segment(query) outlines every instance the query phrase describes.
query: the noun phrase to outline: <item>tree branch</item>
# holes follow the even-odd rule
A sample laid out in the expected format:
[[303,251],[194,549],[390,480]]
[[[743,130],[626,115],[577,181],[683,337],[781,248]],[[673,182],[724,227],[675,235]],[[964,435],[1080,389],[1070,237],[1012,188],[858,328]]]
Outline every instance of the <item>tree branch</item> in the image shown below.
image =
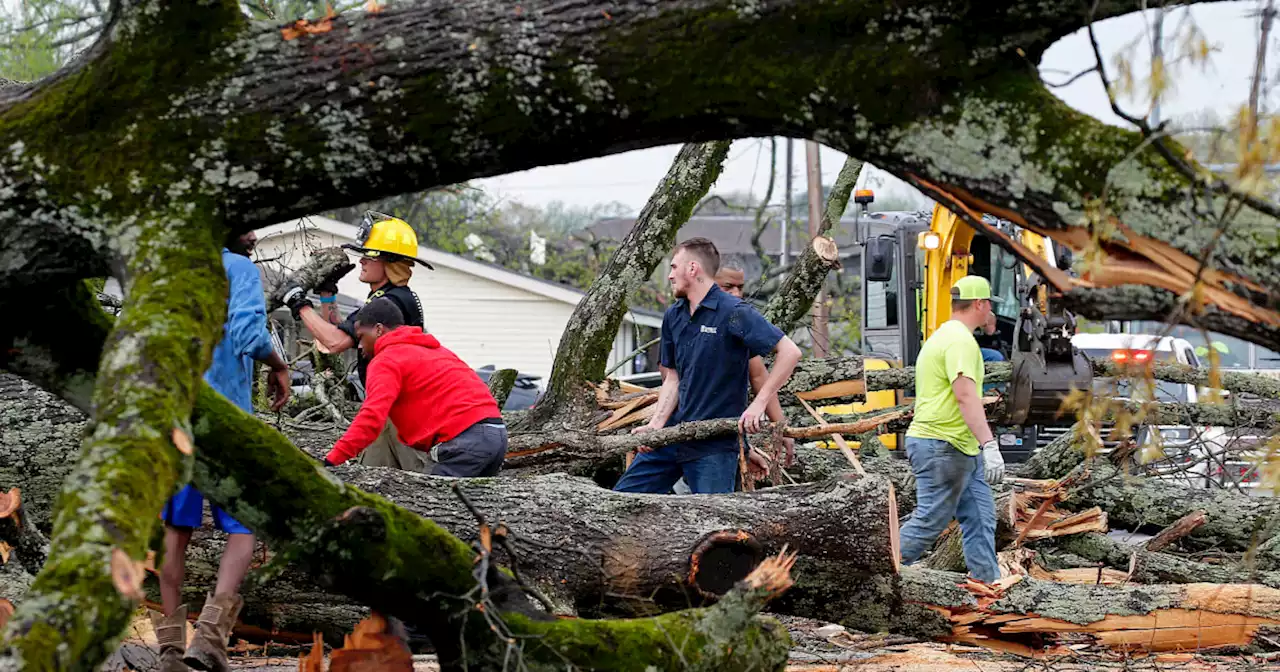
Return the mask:
[[[190,410],[226,313],[226,282],[210,225],[172,219],[123,226],[116,234],[137,241],[125,264],[123,282],[128,298],[106,341],[92,401],[92,418],[78,463],[64,483],[54,524],[49,558],[6,630],[5,649],[27,666],[51,669],[87,667],[106,658],[139,596],[130,576],[141,578],[140,566],[160,511],[191,451]],[[58,325],[65,330],[78,316],[68,311]],[[102,326],[102,321],[92,318],[84,327]],[[78,385],[70,391],[79,398],[84,388]],[[100,315],[103,310],[95,305],[88,309]],[[72,330],[76,338],[87,337],[79,330]]]
[[863,161],[850,157],[845,161],[828,197],[817,235],[806,248],[779,290],[771,298],[763,313],[764,317],[785,333],[790,333],[808,312],[825,281],[829,271],[839,266],[839,255],[833,240],[824,236],[842,217],[853,189],[860,175],[863,165]]
[[579,405],[575,400],[582,397],[582,381],[596,382],[604,378],[608,355],[628,307],[628,298],[650,275],[674,245],[677,232],[688,220],[692,208],[706,193],[719,175],[731,143],[724,141],[684,146],[631,229],[611,258],[608,264],[575,309],[563,333],[545,395],[539,400],[530,420],[547,418],[551,414],[570,412]]

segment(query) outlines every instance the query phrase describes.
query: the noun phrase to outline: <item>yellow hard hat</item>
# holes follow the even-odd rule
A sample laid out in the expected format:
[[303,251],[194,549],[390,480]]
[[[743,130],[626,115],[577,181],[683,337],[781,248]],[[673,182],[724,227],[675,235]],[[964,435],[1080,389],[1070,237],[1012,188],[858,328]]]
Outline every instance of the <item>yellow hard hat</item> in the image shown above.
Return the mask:
[[366,211],[357,233],[357,244],[342,244],[343,248],[357,253],[368,258],[389,261],[412,260],[434,271],[430,264],[417,258],[418,246],[416,235],[411,226],[402,219],[374,211]]

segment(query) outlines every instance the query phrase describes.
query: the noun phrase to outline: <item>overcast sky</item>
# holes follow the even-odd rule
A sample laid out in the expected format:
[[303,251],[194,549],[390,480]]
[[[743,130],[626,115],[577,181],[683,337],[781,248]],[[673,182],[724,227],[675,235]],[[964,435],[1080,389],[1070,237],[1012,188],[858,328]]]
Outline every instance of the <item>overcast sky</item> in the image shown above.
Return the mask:
[[[678,152],[677,144],[480,180],[476,183],[495,196],[537,205],[557,201],[584,206],[618,200],[638,212]],[[1227,116],[1247,99],[1258,30],[1257,21],[1250,16],[1259,3],[1250,1],[1198,5],[1189,10],[1197,25],[1219,51],[1213,55],[1209,69],[1184,68],[1176,74],[1176,89],[1160,109],[1162,118],[1180,118],[1209,108]],[[745,139],[734,142],[724,172],[712,191],[721,193],[750,191],[762,196],[768,179],[769,146],[767,140]],[[1091,65],[1093,59],[1086,32],[1082,31],[1055,44],[1046,54],[1040,67],[1047,82],[1064,81],[1070,76],[1056,71],[1075,73]],[[1111,112],[1098,77],[1089,76],[1054,92],[1072,106],[1110,123],[1122,123]],[[1154,24],[1154,11],[1145,16],[1138,13],[1101,23],[1095,29],[1110,65],[1110,57],[1144,32],[1144,20]],[[844,160],[842,153],[823,147],[821,160],[824,183],[832,183]],[[878,195],[908,188],[880,171],[864,170],[862,179],[882,182],[876,187]],[[797,142],[795,146],[795,192],[804,191],[804,144]],[[1169,42],[1186,9],[1165,16],[1166,52],[1177,49]],[[1141,62],[1136,63],[1135,72],[1145,72],[1148,46],[1137,49]],[[1271,73],[1279,72],[1280,60],[1273,51]],[[781,171],[774,201],[782,202]],[[1140,110],[1136,102],[1126,109]]]

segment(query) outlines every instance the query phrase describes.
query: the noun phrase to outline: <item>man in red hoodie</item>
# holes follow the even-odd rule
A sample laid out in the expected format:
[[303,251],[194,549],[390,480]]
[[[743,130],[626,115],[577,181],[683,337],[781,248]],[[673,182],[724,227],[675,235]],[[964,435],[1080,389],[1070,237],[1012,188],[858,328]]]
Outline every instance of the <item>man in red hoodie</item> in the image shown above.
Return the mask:
[[361,351],[372,357],[367,370],[366,400],[349,428],[323,461],[331,467],[357,456],[378,437],[389,416],[403,444],[431,454],[436,463],[432,475],[456,477],[497,476],[507,449],[507,432],[497,404],[487,386],[469,366],[419,327],[404,327],[404,315],[393,302],[380,297],[364,306],[355,319],[355,329]]

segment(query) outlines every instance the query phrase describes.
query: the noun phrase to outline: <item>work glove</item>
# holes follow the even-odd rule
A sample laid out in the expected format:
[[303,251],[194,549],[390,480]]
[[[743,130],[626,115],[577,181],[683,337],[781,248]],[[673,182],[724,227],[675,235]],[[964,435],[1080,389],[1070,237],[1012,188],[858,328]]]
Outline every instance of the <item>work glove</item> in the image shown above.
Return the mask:
[[299,286],[295,286],[286,291],[282,299],[285,304],[289,307],[295,319],[300,321],[300,310],[304,307],[310,306],[314,308],[313,304],[307,297],[307,293],[305,289]]
[[982,456],[984,464],[984,473],[986,481],[990,485],[996,485],[1003,481],[1005,469],[1003,458],[996,440],[992,439],[982,445]]

